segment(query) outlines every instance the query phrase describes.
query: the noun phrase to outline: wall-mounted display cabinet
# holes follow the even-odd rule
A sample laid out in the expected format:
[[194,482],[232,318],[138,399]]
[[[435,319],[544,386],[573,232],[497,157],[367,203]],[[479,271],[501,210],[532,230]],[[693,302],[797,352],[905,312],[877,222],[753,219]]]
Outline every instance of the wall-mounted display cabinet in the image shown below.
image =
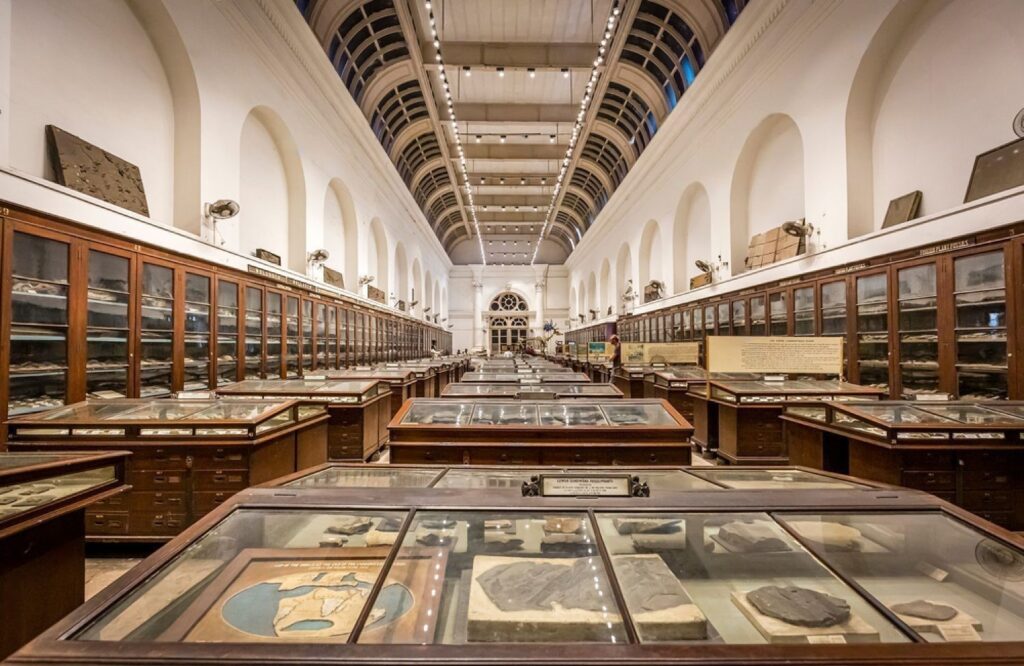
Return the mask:
[[85,402],[10,419],[7,423],[7,445],[11,450],[57,452],[126,450],[132,453],[128,468],[129,492],[94,504],[86,512],[86,535],[99,540],[166,540],[239,490],[326,460],[328,415],[323,405],[304,405],[290,400],[185,400],[140,398]]
[[415,400],[407,402],[389,425],[391,461],[397,463],[531,464],[687,464],[690,460],[690,437],[693,427],[666,402],[657,400],[579,400],[520,400],[508,401],[467,399]]
[[[84,602],[85,576],[84,529],[86,507],[104,499],[114,497],[125,490],[127,450],[95,453],[50,453],[0,452],[0,628],[0,661]],[[45,580],[46,594],[40,593]]]
[[391,417],[391,388],[389,384],[375,380],[324,380],[307,378],[287,380],[246,380],[218,389],[217,394],[223,398],[238,399],[266,398],[280,400],[295,400],[305,405],[325,405],[329,416],[327,434],[327,459],[367,461],[386,444],[388,435],[387,425]]
[[[1024,661],[1024,607],[1019,574],[1024,557],[1022,539],[925,493],[837,479],[835,485],[802,487],[801,480],[829,481],[829,476],[779,469],[772,494],[720,485],[679,469],[664,474],[690,483],[689,487],[653,490],[650,498],[523,497],[521,470],[367,469],[348,474],[334,467],[280,488],[251,489],[237,496],[19,652],[12,663],[213,663],[230,658],[247,664],[444,662],[549,663],[569,658],[576,663],[699,663],[710,659],[732,664],[992,664]],[[620,468],[645,480],[649,471]]]
[[0,274],[5,294],[0,319],[3,336],[0,373],[0,417],[25,414],[88,399],[133,397],[162,398],[181,391],[207,390],[245,379],[287,378],[359,364],[415,359],[428,356],[432,342],[440,350],[451,353],[451,334],[433,325],[327,293],[317,293],[255,273],[244,273],[16,208],[0,204]]
[[784,408],[783,421],[790,462],[819,469],[854,474],[865,478],[926,490],[1012,530],[1024,530],[1024,403],[1001,401],[985,402],[883,402],[802,405],[790,404]]
[[1024,379],[1016,363],[1024,349],[1021,315],[1024,295],[1024,227],[1016,225],[993,229],[982,234],[877,257],[858,264],[800,276],[649,313],[621,318],[617,324],[623,341],[698,340],[707,335],[815,335],[845,338],[847,380],[885,390],[890,397],[946,394],[964,399],[1024,399]]

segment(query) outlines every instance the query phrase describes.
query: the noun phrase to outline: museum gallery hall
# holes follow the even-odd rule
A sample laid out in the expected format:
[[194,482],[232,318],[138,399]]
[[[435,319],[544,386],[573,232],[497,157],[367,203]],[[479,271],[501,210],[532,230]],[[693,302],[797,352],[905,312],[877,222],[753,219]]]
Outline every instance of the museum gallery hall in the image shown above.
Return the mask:
[[17,666],[624,663],[774,666],[1024,666],[1024,67],[1024,0],[0,0],[0,661]]

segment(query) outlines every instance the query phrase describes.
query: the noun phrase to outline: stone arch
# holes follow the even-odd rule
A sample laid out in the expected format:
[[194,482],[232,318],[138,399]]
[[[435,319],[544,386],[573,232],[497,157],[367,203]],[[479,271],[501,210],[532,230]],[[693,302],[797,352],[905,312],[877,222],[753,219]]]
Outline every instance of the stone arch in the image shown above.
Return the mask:
[[587,293],[588,297],[586,316],[588,320],[591,318],[591,313],[588,311],[592,309],[599,311],[600,305],[598,301],[598,290],[596,273],[591,270],[587,282]]
[[392,301],[389,305],[394,305],[394,299],[405,300],[408,304],[409,298],[409,265],[406,250],[403,242],[399,241],[395,246],[394,257],[394,268],[393,297]]
[[607,256],[602,262],[600,270],[599,285],[599,307],[603,316],[608,313],[609,307],[614,313],[615,305],[614,290],[612,286],[610,262]]
[[695,277],[699,273],[694,264],[697,259],[711,262],[711,224],[710,201],[705,187],[699,181],[691,184],[685,189],[677,207],[673,231],[672,254],[673,258],[674,292],[678,293],[688,290],[690,277]]
[[749,240],[751,236],[782,224],[786,221],[804,218],[804,147],[800,131],[793,119],[786,114],[771,114],[762,120],[749,135],[738,157],[732,179],[730,200],[731,220],[730,228],[732,272],[736,274],[742,272]]
[[257,248],[263,248],[280,255],[288,268],[301,273],[306,271],[306,245],[305,184],[301,160],[296,143],[281,117],[269,107],[257,106],[251,110],[243,123],[240,142],[240,245],[243,252],[250,253]]
[[372,218],[370,225],[370,232],[367,236],[366,270],[363,276],[372,276],[374,279],[371,285],[383,291],[386,296],[389,292],[390,283],[389,274],[389,260],[390,254],[387,234],[379,218]]
[[326,265],[342,273],[346,289],[355,291],[358,280],[358,225],[353,198],[349,189],[341,179],[335,178],[330,181],[325,195],[323,245],[331,253]]
[[642,233],[639,252],[639,285],[641,289],[652,280],[657,280],[665,282],[663,270],[663,255],[665,251],[662,241],[662,236],[659,223],[652,219],[647,222]]
[[[622,307],[623,300],[621,295],[627,290],[627,282],[634,279],[634,274],[632,264],[632,256],[630,247],[628,243],[623,243],[617,254],[615,270],[615,288],[613,296],[617,305],[616,311],[623,312]],[[638,293],[638,285],[632,284],[634,294]]]
[[410,305],[414,300],[419,303],[414,307],[410,306],[409,312],[414,314],[422,312],[426,295],[424,287],[423,276],[419,258],[417,257],[412,261],[409,301]]
[[577,290],[576,286],[572,285],[570,288],[569,299],[569,315],[570,321],[576,321],[576,317],[578,313]]

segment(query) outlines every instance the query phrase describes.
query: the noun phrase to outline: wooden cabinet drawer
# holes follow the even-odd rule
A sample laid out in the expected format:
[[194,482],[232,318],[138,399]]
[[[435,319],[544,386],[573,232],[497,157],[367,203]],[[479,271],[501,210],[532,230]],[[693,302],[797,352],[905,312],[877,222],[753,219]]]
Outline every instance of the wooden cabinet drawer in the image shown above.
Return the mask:
[[1005,472],[1010,470],[1019,471],[1024,467],[1024,454],[1019,452],[991,451],[978,451],[976,452],[965,452],[958,456],[963,469],[967,471],[1000,471]]
[[201,491],[194,493],[194,501],[195,515],[197,518],[211,511],[236,493],[232,491]]
[[130,503],[131,491],[127,491],[93,503],[90,508],[97,511],[101,510],[105,511],[114,510],[127,510]]
[[486,447],[474,447],[468,449],[468,462],[474,464],[499,464],[522,465],[535,465],[540,464],[541,452],[536,448],[508,448]]
[[902,485],[909,488],[924,490],[955,490],[955,472],[951,471],[935,471],[931,472],[923,471],[905,471],[902,475]]
[[663,465],[668,464],[679,465],[687,465],[691,463],[691,447],[687,444],[676,447],[642,448],[617,448],[610,451],[609,461],[615,465]]
[[193,451],[193,469],[221,469],[244,468],[248,465],[247,453],[244,449],[221,448],[198,449]]
[[182,470],[143,470],[133,469],[129,475],[129,483],[136,490],[185,490],[188,471]]
[[358,440],[346,441],[341,442],[329,441],[328,446],[328,458],[333,461],[364,461],[364,450],[362,438]]
[[132,511],[150,512],[155,511],[168,511],[185,513],[187,509],[187,494],[183,492],[172,491],[168,492],[158,491],[137,491],[132,494],[130,505]]
[[963,495],[963,507],[969,510],[1008,511],[1013,510],[1015,500],[1019,499],[1014,492],[1007,490],[964,490]]
[[131,518],[132,535],[145,536],[174,536],[181,532],[188,524],[187,517],[184,513],[168,512],[133,512]]
[[461,464],[463,459],[463,449],[459,447],[427,446],[396,446],[393,442],[391,446],[391,463],[446,463]]
[[949,452],[934,451],[915,451],[913,452],[907,452],[902,454],[904,469],[909,471],[928,470],[937,470],[950,471],[954,469],[956,460],[954,454]]
[[90,510],[86,512],[86,535],[125,535],[128,533],[129,521],[129,516],[128,512],[116,511],[100,511]]
[[193,491],[226,489],[239,490],[246,488],[248,484],[248,472],[244,470],[193,470]]
[[136,470],[186,470],[188,465],[186,458],[188,454],[184,448],[174,447],[175,448],[135,449],[129,461],[131,469]]
[[964,488],[971,490],[996,489],[1008,487],[1019,481],[1020,475],[1011,470],[963,471]]
[[976,515],[995,524],[1011,529],[1014,527],[1014,516],[1012,511],[996,511],[981,510],[972,512]]

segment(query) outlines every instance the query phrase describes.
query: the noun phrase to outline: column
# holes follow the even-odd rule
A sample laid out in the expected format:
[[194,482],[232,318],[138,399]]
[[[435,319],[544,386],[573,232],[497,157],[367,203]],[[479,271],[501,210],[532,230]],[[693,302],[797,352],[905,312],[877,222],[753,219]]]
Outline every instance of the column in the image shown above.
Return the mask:
[[534,335],[543,338],[545,334],[543,328],[544,324],[545,310],[544,306],[546,281],[542,280],[537,280],[534,285],[535,289],[535,301],[536,323],[534,330]]
[[472,284],[474,292],[472,325],[473,329],[473,344],[474,350],[479,350],[484,347],[483,338],[482,303],[482,293],[483,285],[482,281],[475,279]]

